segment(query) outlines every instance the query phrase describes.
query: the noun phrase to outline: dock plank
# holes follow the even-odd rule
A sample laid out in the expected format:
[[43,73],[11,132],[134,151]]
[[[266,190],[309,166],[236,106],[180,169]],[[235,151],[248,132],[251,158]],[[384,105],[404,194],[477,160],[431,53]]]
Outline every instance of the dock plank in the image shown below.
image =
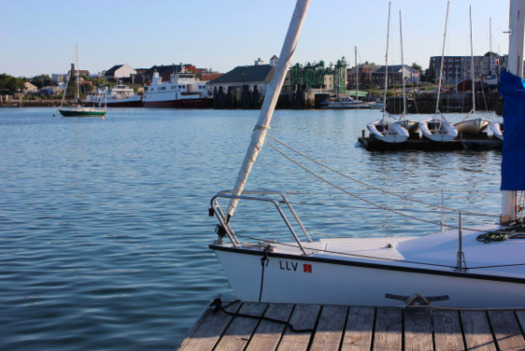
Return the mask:
[[320,310],[320,305],[305,305],[301,304],[295,306],[290,321],[291,325],[297,330],[311,329],[311,332],[293,332],[290,328],[286,328],[285,332],[279,345],[277,351],[307,351],[313,332],[314,327],[315,327]]
[[458,311],[440,310],[436,311],[433,311],[432,317],[434,328],[435,351],[448,350],[462,350],[465,348]]
[[[525,350],[525,311],[517,310],[469,310],[432,308],[428,309],[323,305],[306,305],[251,303],[235,302],[225,307],[233,315],[207,308],[186,335],[177,350],[206,351],[243,350],[254,351],[277,350],[281,351],[330,350],[352,351],[357,350],[461,350],[465,349],[480,351],[511,350]],[[307,329],[301,332],[293,332],[286,322],[291,323],[296,329]],[[257,318],[242,317],[238,314],[253,315]],[[265,316],[275,320],[264,320]]]
[[402,310],[398,308],[394,308],[378,307],[376,312],[375,333],[373,349],[376,350],[402,350]]
[[[208,351],[213,349],[224,331],[228,326],[233,318],[234,317],[220,311],[212,312],[209,308],[204,314],[201,323],[197,325],[195,329],[184,339],[179,348],[179,350],[203,351]],[[225,309],[229,312],[235,312],[240,308],[240,303],[236,302]]]
[[341,350],[344,351],[351,351],[370,350],[372,342],[375,313],[375,308],[371,307],[364,307],[359,306],[355,307],[350,307],[348,314]]
[[324,305],[322,309],[312,343],[310,350],[312,351],[329,350],[338,350],[341,342],[345,321],[347,317],[348,306]]
[[517,320],[513,311],[488,311],[489,320],[499,349],[504,350],[525,350],[525,341]]
[[[251,337],[256,327],[259,322],[259,318],[251,318],[239,316],[236,316],[227,329],[214,350],[216,351],[220,351],[243,350]],[[252,303],[244,303],[238,313],[259,317],[262,316],[268,304]]]
[[521,330],[524,331],[525,331],[525,311],[521,310],[517,310],[519,311],[516,311],[516,316],[521,327]]
[[460,316],[463,328],[467,350],[486,351],[496,351],[496,347],[494,341],[486,313],[485,311],[460,311]]
[[428,310],[424,309],[406,309],[404,312],[404,351],[422,351],[426,350],[431,351],[435,348],[433,347],[432,324],[431,317]]
[[[246,349],[248,351],[254,351],[275,350],[278,345],[286,326],[284,323],[279,323],[272,321],[265,320],[263,319],[257,327],[254,335],[250,341]],[[289,319],[293,308],[293,304],[270,304],[265,312],[264,316],[270,318],[287,322]]]

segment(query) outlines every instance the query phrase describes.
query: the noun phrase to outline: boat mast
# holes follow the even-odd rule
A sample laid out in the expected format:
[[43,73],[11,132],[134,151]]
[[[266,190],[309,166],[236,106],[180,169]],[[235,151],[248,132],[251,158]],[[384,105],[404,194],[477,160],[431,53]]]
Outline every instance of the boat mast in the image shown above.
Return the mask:
[[355,65],[356,71],[355,75],[356,87],[356,100],[358,100],[358,72],[359,70],[357,60],[357,47],[355,47]]
[[386,110],[387,100],[388,78],[388,61],[389,39],[390,20],[391,8],[391,2],[389,2],[388,14],[387,27],[387,36],[386,45],[385,66],[385,71],[384,92],[384,98],[383,119],[383,124],[385,124]]
[[79,104],[80,104],[80,99],[79,97],[80,95],[79,90],[80,92],[79,73],[79,65],[78,67],[79,62],[78,55],[79,57],[78,43],[76,46],[76,70],[75,74],[76,84],[77,89],[76,90],[76,103]]
[[469,5],[469,12],[470,34],[470,43],[471,65],[471,78],[472,100],[472,108],[471,112],[475,118],[476,105],[475,96],[475,84],[474,79],[475,81],[474,67],[473,46],[472,24],[471,5]]
[[492,77],[492,32],[491,17],[489,17],[489,77]]
[[[257,123],[252,133],[251,140],[233,190],[232,195],[237,196],[241,195],[252,167],[263,145],[267,131],[270,127],[270,122],[288,69],[294,52],[298,42],[299,35],[311,0],[297,0],[294,12],[284,41],[279,60],[276,66],[273,78],[269,84]],[[233,216],[238,200],[237,198],[232,198],[228,204],[227,213],[227,222]]]
[[[510,0],[509,22],[510,26],[509,43],[508,70],[511,73],[519,77],[523,77],[523,55],[524,43],[525,21],[525,0]],[[516,207],[517,191],[502,190],[502,199],[501,222],[503,224],[507,224],[516,219]]]
[[400,119],[403,119],[406,115],[407,111],[406,100],[405,84],[404,69],[404,65],[403,44],[403,40],[402,21],[402,17],[401,10],[399,10],[399,14],[400,32],[400,38],[401,52],[402,78],[403,99],[403,111]]
[[444,34],[443,39],[442,52],[441,61],[440,74],[438,86],[437,98],[436,102],[435,119],[437,119],[440,97],[440,96],[442,81],[444,62],[444,55],[446,39],[446,35],[448,20],[449,9],[450,1],[448,1],[447,4],[446,16]]

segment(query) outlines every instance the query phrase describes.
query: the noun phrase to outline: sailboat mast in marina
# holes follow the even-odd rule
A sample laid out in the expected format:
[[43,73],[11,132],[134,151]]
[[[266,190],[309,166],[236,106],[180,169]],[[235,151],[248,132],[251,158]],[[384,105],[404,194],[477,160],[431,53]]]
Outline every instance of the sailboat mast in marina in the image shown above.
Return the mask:
[[458,136],[458,132],[455,126],[449,123],[441,113],[439,110],[439,105],[441,94],[441,90],[443,78],[444,58],[449,12],[450,1],[447,1],[447,6],[444,31],[439,79],[437,91],[435,114],[432,118],[419,122],[419,128],[423,136],[428,139],[435,142],[450,142]]
[[[218,220],[216,231],[218,237],[209,247],[215,252],[237,297],[247,302],[338,304],[343,305],[407,306],[415,302],[444,307],[489,308],[525,308],[525,224],[517,220],[516,191],[525,191],[525,165],[522,161],[525,147],[519,140],[525,131],[525,82],[514,68],[522,66],[524,18],[513,18],[513,14],[525,13],[525,0],[511,0],[511,39],[521,36],[520,50],[511,43],[509,66],[512,73],[502,72],[499,90],[505,101],[505,123],[514,131],[504,138],[502,170],[502,188],[504,192],[501,216],[451,208],[446,208],[458,218],[457,225],[449,225],[449,231],[426,235],[400,236],[390,232],[383,237],[373,237],[361,227],[348,230],[346,237],[336,238],[330,232],[327,238],[313,240],[285,193],[278,191],[248,191],[244,189],[250,170],[262,146],[289,61],[297,43],[299,34],[310,0],[298,0],[281,54],[280,66],[273,78],[270,91],[267,95],[234,189],[217,193],[211,200],[210,214]],[[232,218],[240,199],[243,203],[270,204],[276,210],[274,219],[284,221],[283,232],[267,236],[261,233],[263,228],[251,220],[242,230],[242,236],[233,229]],[[501,220],[501,224],[483,224],[467,228],[463,227],[462,216],[483,216],[484,222]],[[404,213],[372,201],[365,201],[370,205],[400,215]],[[445,208],[403,196],[404,200],[441,209]],[[407,215],[411,221],[430,223],[427,219]],[[272,218],[267,213],[254,212],[267,222]],[[386,195],[399,196],[395,193],[373,187]],[[274,240],[288,234],[289,240]],[[228,201],[226,212],[220,205]],[[363,180],[351,179],[363,185]]]
[[380,120],[368,123],[367,127],[371,137],[385,143],[401,143],[406,141],[409,136],[409,132],[400,124],[393,121],[386,110],[387,102],[388,80],[388,72],[389,70],[388,65],[389,45],[390,29],[391,3],[389,2],[388,12],[387,31],[386,44],[385,63],[384,70],[385,68],[384,87],[384,95],[383,99],[384,107],[382,113],[382,119]]
[[465,116],[464,120],[455,124],[457,131],[462,134],[463,137],[469,136],[473,136],[478,135],[482,133],[487,129],[490,124],[489,120],[485,120],[480,118],[476,118],[476,104],[475,81],[474,59],[473,52],[473,45],[472,22],[472,15],[471,6],[469,6],[469,11],[470,55],[470,65],[471,87],[472,110]]

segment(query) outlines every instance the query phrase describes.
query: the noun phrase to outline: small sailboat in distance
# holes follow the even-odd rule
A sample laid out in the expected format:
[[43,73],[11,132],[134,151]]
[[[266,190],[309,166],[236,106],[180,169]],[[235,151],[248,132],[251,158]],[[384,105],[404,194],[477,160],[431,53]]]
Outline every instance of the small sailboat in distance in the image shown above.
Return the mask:
[[382,112],[382,119],[368,123],[367,127],[371,137],[380,141],[388,143],[398,143],[405,142],[409,136],[408,130],[404,128],[402,124],[396,123],[386,110],[386,101],[388,85],[388,59],[389,37],[391,5],[389,1],[387,29],[387,39],[385,61],[385,70],[384,93],[384,105],[385,107]]
[[447,4],[446,16],[442,50],[440,74],[437,93],[435,115],[428,119],[419,122],[419,128],[424,137],[428,138],[430,140],[438,142],[449,142],[455,139],[459,135],[456,127],[449,123],[439,110],[440,95],[443,76],[444,56],[449,9],[450,1],[448,1]]
[[[61,104],[58,110],[62,116],[67,117],[93,117],[104,116],[107,111],[107,106],[101,107],[89,107],[83,106],[80,100],[80,82],[78,60],[78,44],[76,47],[76,67],[72,63],[71,67],[71,71],[69,73]],[[67,91],[67,87],[70,79],[74,73],[75,75],[76,84],[75,95],[75,101],[76,105],[69,107],[64,107],[65,98]]]

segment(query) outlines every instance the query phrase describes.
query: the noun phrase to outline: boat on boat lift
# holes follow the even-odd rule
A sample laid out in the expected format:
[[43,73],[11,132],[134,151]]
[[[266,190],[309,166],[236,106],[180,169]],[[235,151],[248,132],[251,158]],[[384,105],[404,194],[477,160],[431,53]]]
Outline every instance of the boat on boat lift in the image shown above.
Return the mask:
[[[525,308],[525,225],[517,218],[516,191],[525,191],[525,165],[520,161],[525,151],[521,144],[508,139],[525,131],[525,87],[520,75],[522,69],[523,37],[520,43],[511,42],[509,53],[509,67],[520,67],[510,73],[502,72],[500,83],[500,92],[510,113],[504,117],[508,128],[515,128],[516,132],[507,136],[504,141],[509,148],[503,148],[502,183],[503,195],[501,216],[489,215],[500,218],[500,224],[464,228],[462,224],[462,212],[455,210],[459,219],[456,228],[442,233],[414,237],[344,238],[313,240],[285,194],[280,192],[244,190],[249,173],[263,144],[288,65],[297,44],[298,37],[310,0],[298,0],[280,57],[285,59],[280,60],[262,108],[248,149],[233,190],[219,192],[211,200],[210,214],[218,219],[216,231],[218,238],[209,246],[217,255],[237,297],[244,301],[360,305],[397,306],[415,303],[448,307],[489,308]],[[290,242],[277,242],[271,238],[256,238],[259,227],[253,227],[255,240],[237,234],[233,228],[232,219],[239,201],[266,204],[274,208],[290,234]],[[524,18],[516,14],[525,12],[525,0],[511,0],[510,13],[512,36],[525,28]],[[229,203],[224,211],[220,201]]]

